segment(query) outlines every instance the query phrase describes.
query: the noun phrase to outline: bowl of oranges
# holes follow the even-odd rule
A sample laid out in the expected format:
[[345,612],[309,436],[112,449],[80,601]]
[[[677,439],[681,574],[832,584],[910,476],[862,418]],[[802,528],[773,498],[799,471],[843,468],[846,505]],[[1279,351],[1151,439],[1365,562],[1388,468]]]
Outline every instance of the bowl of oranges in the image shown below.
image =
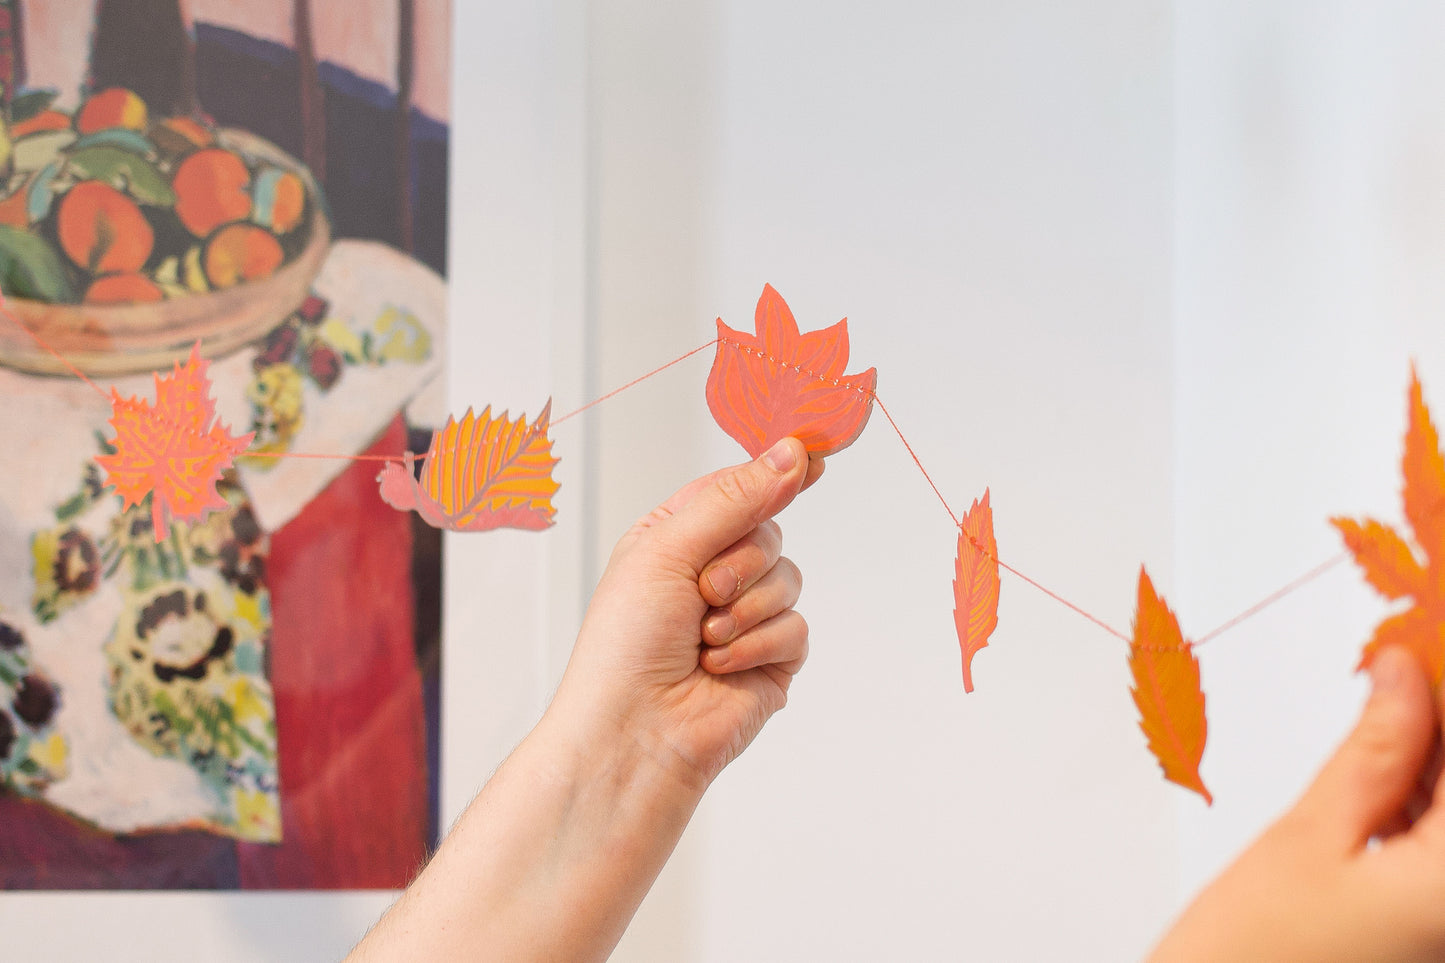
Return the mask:
[[94,93],[72,114],[54,108],[50,93],[21,94],[11,105],[0,155],[0,282],[6,318],[0,318],[0,364],[36,373],[62,373],[67,369],[41,342],[90,375],[112,375],[159,369],[184,359],[199,340],[206,355],[221,355],[265,334],[303,303],[329,249],[330,229],[320,189],[304,165],[259,136],[186,117],[153,118],[140,98],[129,90],[113,88]]

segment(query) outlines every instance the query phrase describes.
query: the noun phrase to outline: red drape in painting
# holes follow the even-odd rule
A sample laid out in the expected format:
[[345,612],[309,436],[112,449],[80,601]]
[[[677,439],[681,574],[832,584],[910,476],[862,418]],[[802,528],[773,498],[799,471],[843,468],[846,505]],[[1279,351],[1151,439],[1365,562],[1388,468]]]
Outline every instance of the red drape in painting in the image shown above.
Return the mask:
[[[357,462],[344,472],[297,517],[272,536],[267,577],[274,615],[270,673],[275,694],[284,840],[280,845],[239,844],[241,888],[390,888],[404,886],[425,859],[427,787],[421,681],[413,645],[414,603],[409,574],[412,540],[409,516],[385,505],[377,495],[375,462]],[[372,453],[397,453],[406,447],[406,431],[399,416],[373,446]]]

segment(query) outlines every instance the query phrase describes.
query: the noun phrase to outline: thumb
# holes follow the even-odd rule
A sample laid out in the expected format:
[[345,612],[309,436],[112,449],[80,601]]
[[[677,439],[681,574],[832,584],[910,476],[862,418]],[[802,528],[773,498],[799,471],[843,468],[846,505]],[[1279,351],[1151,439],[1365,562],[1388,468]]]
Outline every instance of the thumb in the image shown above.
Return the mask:
[[715,473],[689,498],[653,529],[655,537],[665,545],[673,556],[687,564],[698,574],[716,556],[763,522],[784,509],[801,490],[809,465],[803,442],[788,436],[753,461]]
[[1359,848],[1388,824],[1402,810],[1414,788],[1433,743],[1434,713],[1431,688],[1422,667],[1409,652],[1399,647],[1387,647],[1376,653],[1369,667],[1373,688],[1356,726],[1324,767],[1295,809],[1312,820],[1348,852]]

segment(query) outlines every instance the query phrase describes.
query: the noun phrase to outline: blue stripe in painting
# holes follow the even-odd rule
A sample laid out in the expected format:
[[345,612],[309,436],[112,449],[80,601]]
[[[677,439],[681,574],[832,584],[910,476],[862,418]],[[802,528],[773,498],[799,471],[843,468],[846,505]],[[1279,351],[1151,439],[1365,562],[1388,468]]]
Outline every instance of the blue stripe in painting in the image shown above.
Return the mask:
[[[233,52],[277,66],[294,66],[295,54],[290,47],[218,25],[199,22],[194,27],[197,42],[217,45]],[[394,106],[396,99],[395,91],[383,84],[360,76],[348,69],[329,61],[318,63],[318,75],[323,85],[379,109],[388,110]],[[447,124],[412,107],[412,136],[419,140],[447,140]]]

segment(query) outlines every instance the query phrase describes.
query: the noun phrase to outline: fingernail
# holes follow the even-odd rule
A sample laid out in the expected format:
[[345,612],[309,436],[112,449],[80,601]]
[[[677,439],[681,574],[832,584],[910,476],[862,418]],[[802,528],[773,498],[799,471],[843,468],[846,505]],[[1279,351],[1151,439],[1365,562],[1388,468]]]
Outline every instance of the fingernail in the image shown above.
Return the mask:
[[796,451],[786,437],[778,442],[764,454],[763,459],[771,468],[780,473],[784,473],[791,469],[796,464],[797,458]]
[[1376,655],[1370,665],[1370,672],[1372,683],[1372,688],[1377,691],[1393,689],[1400,684],[1404,676],[1404,667],[1398,654],[1385,651]]
[[706,620],[705,627],[709,635],[715,642],[721,643],[730,641],[736,630],[736,619],[729,610],[723,610],[715,613]]
[[740,579],[736,572],[728,565],[720,565],[713,568],[708,574],[709,582],[720,601],[726,601],[732,598],[740,586]]

